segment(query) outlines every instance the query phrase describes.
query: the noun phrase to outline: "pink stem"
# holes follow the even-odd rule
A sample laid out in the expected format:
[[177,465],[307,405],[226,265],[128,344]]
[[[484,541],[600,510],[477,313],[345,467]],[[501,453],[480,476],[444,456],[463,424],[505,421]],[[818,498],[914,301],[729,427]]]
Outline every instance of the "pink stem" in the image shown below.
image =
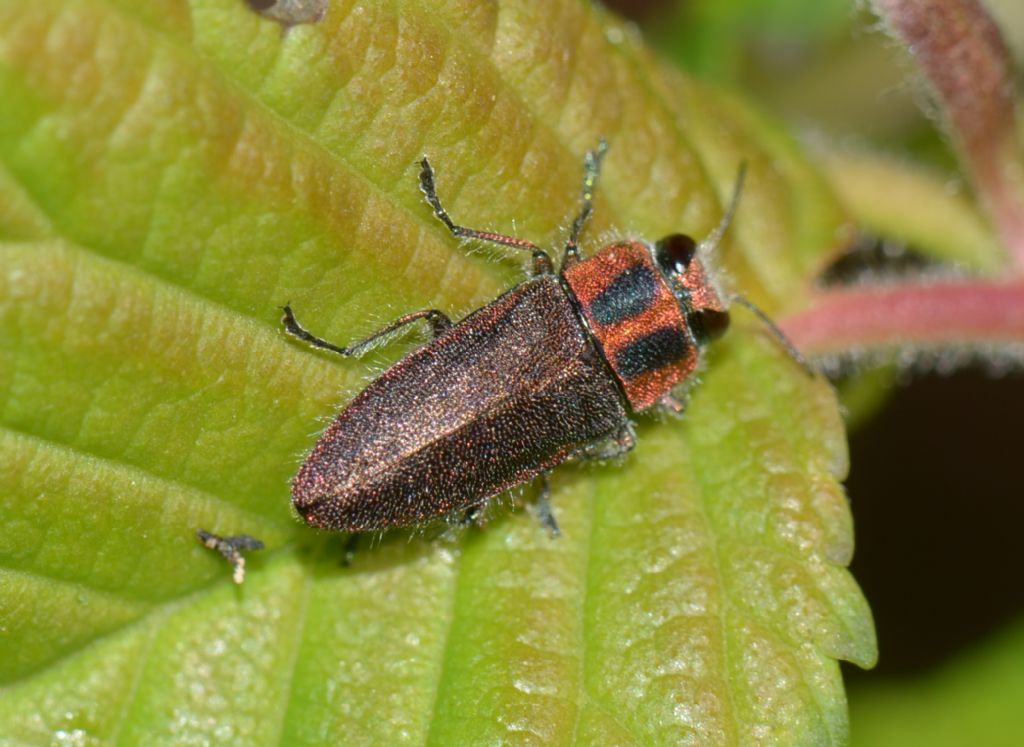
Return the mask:
[[810,306],[805,310],[780,320],[780,326],[798,348],[810,356],[892,346],[1024,343],[1024,278],[1005,282],[969,280],[916,285],[870,286],[848,287],[824,290],[812,295]]
[[935,92],[957,146],[960,158],[1013,256],[1017,274],[1024,273],[1024,166],[1016,133],[1015,76],[1012,60],[998,28],[979,0],[873,0],[877,11],[914,56]]

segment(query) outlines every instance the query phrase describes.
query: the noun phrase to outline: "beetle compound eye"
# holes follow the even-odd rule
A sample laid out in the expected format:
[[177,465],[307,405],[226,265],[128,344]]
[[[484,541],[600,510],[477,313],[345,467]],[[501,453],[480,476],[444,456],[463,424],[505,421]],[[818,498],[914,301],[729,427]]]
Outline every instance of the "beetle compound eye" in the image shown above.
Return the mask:
[[695,255],[697,246],[695,240],[689,236],[681,234],[673,234],[659,240],[655,246],[657,260],[665,272],[676,273],[681,273],[685,271]]
[[729,327],[730,317],[728,311],[721,311],[708,308],[693,311],[689,316],[699,339],[706,342],[715,340],[721,337]]

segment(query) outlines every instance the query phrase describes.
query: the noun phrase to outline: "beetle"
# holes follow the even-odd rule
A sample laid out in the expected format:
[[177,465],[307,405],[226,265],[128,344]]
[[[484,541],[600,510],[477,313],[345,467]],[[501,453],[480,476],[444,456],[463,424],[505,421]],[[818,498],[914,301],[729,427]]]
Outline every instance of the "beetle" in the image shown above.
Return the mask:
[[[438,518],[463,516],[469,519],[494,496],[535,479],[540,481],[537,511],[554,536],[560,531],[549,506],[548,472],[557,465],[573,459],[610,459],[627,453],[635,445],[631,415],[657,409],[680,413],[685,405],[672,391],[694,375],[704,347],[727,331],[730,318],[725,296],[711,280],[703,257],[719,244],[735,213],[744,175],[741,167],[731,201],[716,229],[701,243],[684,234],[672,234],[652,244],[637,240],[618,241],[583,259],[578,238],[593,209],[593,194],[607,145],[604,140],[586,154],[581,208],[573,221],[558,270],[547,253],[529,240],[459,226],[451,219],[438,198],[433,168],[426,157],[420,163],[419,186],[434,214],[458,239],[484,241],[532,253],[532,276],[457,323],[437,308],[408,313],[358,343],[343,347],[314,336],[299,324],[289,305],[283,306],[285,331],[308,344],[346,356],[358,356],[420,319],[429,323],[434,338],[389,367],[339,412],[302,464],[292,483],[292,505],[312,527],[356,533],[419,525]],[[798,361],[803,360],[764,314],[743,297],[731,296],[762,318]]]

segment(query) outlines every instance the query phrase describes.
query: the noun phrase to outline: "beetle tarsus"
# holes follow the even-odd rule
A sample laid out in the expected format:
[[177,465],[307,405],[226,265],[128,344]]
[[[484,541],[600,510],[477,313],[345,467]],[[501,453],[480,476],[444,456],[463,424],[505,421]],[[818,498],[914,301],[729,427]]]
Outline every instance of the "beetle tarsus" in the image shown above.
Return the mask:
[[470,507],[465,510],[459,520],[459,524],[464,527],[476,526],[481,528],[485,522],[483,512],[484,504],[480,503]]
[[580,261],[580,255],[578,241],[583,228],[593,211],[593,195],[600,172],[602,160],[607,150],[607,143],[604,138],[600,138],[597,146],[586,154],[585,161],[585,170],[582,191],[582,204],[580,210],[574,220],[571,229],[563,254],[562,265],[562,270]]
[[552,538],[556,538],[561,535],[561,531],[556,521],[550,501],[550,485],[548,473],[540,473],[538,478],[540,486],[535,502],[535,506],[538,518],[541,524],[548,529]]
[[686,408],[686,400],[670,392],[665,394],[659,401],[662,410],[673,415],[682,415]]
[[353,562],[361,534],[353,533],[347,536],[342,547],[340,566],[345,567],[349,567]]
[[317,348],[329,350],[344,356],[352,355],[347,349],[337,346],[327,341],[313,335],[301,326],[296,319],[289,304],[285,304],[281,309],[283,313],[282,322],[287,333]]
[[346,357],[360,356],[406,326],[420,319],[426,319],[431,326],[433,337],[438,337],[453,326],[451,319],[444,313],[436,309],[423,310],[404,315],[370,336],[347,347],[341,347],[313,335],[305,329],[297,322],[290,306],[286,304],[282,308],[284,315],[282,319],[286,332],[314,347],[331,351]]
[[442,221],[452,234],[459,238],[474,239],[531,252],[533,259],[533,275],[539,275],[553,273],[553,263],[548,254],[535,244],[527,240],[494,232],[472,229],[454,223],[442,205],[436,191],[433,168],[425,156],[420,162],[421,170],[419,178],[421,190],[437,218]]

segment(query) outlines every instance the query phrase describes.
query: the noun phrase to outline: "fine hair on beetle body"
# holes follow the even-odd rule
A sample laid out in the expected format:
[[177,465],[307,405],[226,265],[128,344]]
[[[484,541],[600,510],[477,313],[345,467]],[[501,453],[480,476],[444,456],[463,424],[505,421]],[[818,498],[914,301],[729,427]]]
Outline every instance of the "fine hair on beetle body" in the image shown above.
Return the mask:
[[289,303],[282,307],[284,331],[312,347],[355,358],[393,340],[414,324],[427,328],[433,336],[375,377],[339,411],[304,460],[292,482],[292,506],[311,527],[354,534],[379,533],[392,528],[422,527],[438,519],[478,524],[492,499],[529,483],[538,485],[534,511],[553,537],[560,533],[549,499],[549,472],[566,461],[617,462],[635,446],[635,416],[660,412],[679,415],[686,407],[679,395],[693,384],[705,349],[729,329],[731,303],[748,308],[807,373],[814,373],[769,317],[741,295],[725,295],[708,264],[736,214],[746,169],[741,164],[730,201],[716,227],[700,242],[684,234],[671,234],[653,242],[635,238],[614,240],[584,257],[578,240],[593,211],[593,196],[607,146],[603,139],[586,155],[578,208],[558,258],[526,239],[463,226],[451,219],[439,195],[429,159],[420,161],[419,186],[433,214],[459,242],[483,242],[530,255],[529,277],[456,322],[439,308],[406,312],[367,337],[343,346],[327,341],[301,327]]

